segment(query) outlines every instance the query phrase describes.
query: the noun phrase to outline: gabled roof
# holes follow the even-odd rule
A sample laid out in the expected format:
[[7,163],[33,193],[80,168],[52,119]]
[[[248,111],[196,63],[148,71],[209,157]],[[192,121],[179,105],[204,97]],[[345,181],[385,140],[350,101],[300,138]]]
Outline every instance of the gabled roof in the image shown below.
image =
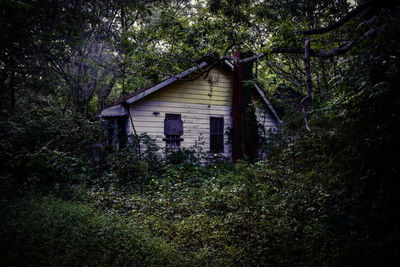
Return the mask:
[[102,110],[100,114],[101,117],[115,117],[128,116],[128,112],[126,108],[121,103],[119,104],[114,104],[114,105],[109,107]]
[[198,65],[194,67],[188,69],[178,74],[164,80],[157,84],[156,84],[144,89],[140,89],[136,91],[125,100],[126,104],[131,104],[163,88],[176,81],[181,79],[194,72],[206,66],[208,64],[207,63],[203,61]]
[[[124,103],[128,104],[132,104],[157,91],[175,82],[204,67],[209,64],[204,61],[199,64],[191,68],[187,69],[176,75],[174,75],[160,82],[138,90],[122,99],[112,106],[103,110],[99,116],[105,117],[122,116],[126,116],[128,113],[123,105]],[[268,107],[278,122],[278,123],[282,123],[282,122],[263,92],[259,86],[255,83],[253,83],[257,91]],[[233,71],[234,69],[234,65],[226,59],[223,63],[227,66]]]
[[280,118],[277,114],[273,107],[268,100],[266,96],[260,87],[255,83],[254,84],[253,82],[254,86],[266,104],[267,105],[271,112],[274,116],[279,124],[282,124],[282,120]]

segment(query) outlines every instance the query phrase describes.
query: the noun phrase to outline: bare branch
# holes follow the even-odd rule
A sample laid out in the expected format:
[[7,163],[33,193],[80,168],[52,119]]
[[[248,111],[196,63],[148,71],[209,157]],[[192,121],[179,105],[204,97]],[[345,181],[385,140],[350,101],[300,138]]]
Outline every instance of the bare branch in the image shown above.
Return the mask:
[[321,50],[315,53],[315,56],[318,57],[326,59],[329,58],[333,57],[340,54],[343,54],[351,50],[352,48],[353,47],[360,42],[363,37],[360,37],[360,38],[348,42],[343,45],[340,46],[327,51]]
[[199,78],[204,74],[206,75],[202,78],[205,79],[206,79],[210,71],[217,66],[220,62],[220,60],[219,60],[215,62],[214,62],[208,69],[202,70],[199,74],[192,78],[188,79],[179,79],[179,80],[187,82],[185,81],[193,81]]
[[280,67],[272,61],[265,61],[266,65],[273,71],[278,74],[286,77],[291,83],[297,87],[300,87],[300,79],[295,75],[291,73],[287,72]]
[[[343,54],[349,51],[356,45],[366,36],[368,32],[366,32],[360,37],[354,40],[352,40],[338,47],[327,50],[321,50],[317,51],[310,49],[308,54],[313,57],[316,57],[325,59],[330,58],[337,55]],[[300,47],[278,47],[271,50],[261,53],[254,56],[239,60],[236,59],[232,56],[225,56],[221,58],[221,61],[226,59],[227,60],[231,60],[235,61],[239,64],[243,64],[255,61],[265,56],[269,53],[275,53],[298,54],[304,54],[305,52],[304,48]]]
[[[309,55],[315,57],[327,59],[340,54],[343,54],[351,50],[354,46],[360,42],[365,35],[365,34],[359,38],[350,41],[338,47],[330,49],[331,50],[321,50],[317,51],[310,49],[309,51]],[[277,53],[296,54],[302,54],[306,53],[304,48],[296,47],[279,47],[277,48],[272,49],[271,53]]]
[[225,56],[220,59],[222,60],[232,60],[236,62],[238,64],[244,64],[250,62],[252,62],[261,58],[267,55],[269,51],[268,51],[255,55],[254,56],[239,60],[236,58],[232,56]]

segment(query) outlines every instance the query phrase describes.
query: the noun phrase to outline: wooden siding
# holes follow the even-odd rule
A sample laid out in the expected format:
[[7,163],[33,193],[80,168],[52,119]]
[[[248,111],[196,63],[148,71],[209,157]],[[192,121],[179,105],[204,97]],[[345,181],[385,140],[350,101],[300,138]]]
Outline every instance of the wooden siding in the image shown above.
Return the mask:
[[274,119],[271,113],[271,112],[266,109],[258,108],[256,108],[256,116],[258,123],[260,123],[263,127],[259,132],[261,136],[266,137],[268,137],[268,133],[272,131],[272,132],[277,131],[278,127],[276,120],[277,119]]
[[[210,117],[224,117],[224,156],[230,157],[231,153],[231,146],[228,139],[228,132],[232,126],[231,111],[231,106],[210,106],[202,104],[180,103],[162,101],[144,100],[131,106],[131,114],[135,128],[138,134],[146,133],[152,138],[156,140],[156,144],[165,149],[165,142],[161,140],[164,138],[164,124],[165,114],[171,113],[174,114],[180,114],[183,122],[183,127],[184,133],[181,137],[185,140],[181,142],[181,147],[188,148],[194,146],[196,141],[202,135],[204,143],[202,151],[207,152],[210,150],[209,136],[210,132]],[[133,133],[131,126],[129,132]]]
[[262,125],[261,129],[259,131],[260,136],[263,138],[268,138],[268,135],[272,132],[274,132],[278,130],[279,126],[278,118],[272,113],[269,107],[263,98],[266,96],[261,95],[255,90],[253,95],[252,96],[252,101],[255,107],[255,113],[258,123]]
[[[262,127],[260,127],[259,132],[261,139],[264,142],[270,138],[271,133],[275,133],[278,129],[279,127],[277,122],[273,115],[269,110],[270,109],[264,108],[256,107],[255,114],[256,112],[256,118],[258,122]],[[264,157],[269,154],[268,153],[264,146],[265,144],[261,143],[261,145],[259,151],[260,157]]]
[[[231,106],[232,100],[233,73],[226,71],[221,68],[214,68],[209,74],[206,79],[200,78],[193,81],[177,81],[154,93],[144,99],[148,101],[163,101],[180,103],[200,104],[214,106]],[[189,80],[192,76],[187,77]]]
[[[137,134],[145,133],[155,140],[157,145],[165,150],[164,131],[164,124],[165,114],[180,114],[183,122],[183,132],[181,146],[183,148],[189,148],[194,146],[201,136],[203,144],[203,152],[210,152],[210,117],[224,117],[224,123],[224,156],[231,158],[232,149],[228,134],[232,126],[232,116],[233,72],[227,71],[221,68],[216,68],[211,71],[206,79],[200,78],[193,81],[177,81],[145,97],[131,105],[130,111]],[[278,124],[266,105],[262,100],[261,96],[258,96],[253,100],[257,102],[256,115],[258,122],[264,126],[259,135],[268,138],[269,131],[274,131],[278,128]],[[133,129],[129,122],[128,132],[133,135]],[[261,154],[265,154],[265,151],[260,151]]]

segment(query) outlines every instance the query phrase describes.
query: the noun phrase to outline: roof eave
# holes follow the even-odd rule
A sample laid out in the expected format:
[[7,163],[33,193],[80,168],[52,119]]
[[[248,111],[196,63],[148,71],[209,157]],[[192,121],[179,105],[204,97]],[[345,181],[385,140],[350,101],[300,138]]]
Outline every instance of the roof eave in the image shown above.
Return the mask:
[[196,66],[186,70],[162,82],[157,84],[142,92],[126,100],[126,104],[131,104],[163,88],[172,83],[185,77],[193,72],[202,68],[208,64],[205,62],[201,62],[200,64]]
[[102,110],[101,114],[100,112],[100,117],[117,117],[128,116],[128,112],[126,108],[121,104],[117,104]]
[[254,84],[254,85],[256,89],[270,110],[271,112],[274,116],[279,124],[282,124],[283,122],[279,117],[274,109],[268,100],[266,96],[259,86],[255,83]]

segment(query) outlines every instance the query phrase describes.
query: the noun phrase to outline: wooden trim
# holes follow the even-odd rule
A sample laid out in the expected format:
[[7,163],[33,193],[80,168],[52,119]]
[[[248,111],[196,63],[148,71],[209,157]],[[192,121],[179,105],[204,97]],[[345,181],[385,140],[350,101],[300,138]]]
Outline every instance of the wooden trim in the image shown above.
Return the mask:
[[198,65],[194,67],[184,71],[179,74],[168,79],[158,84],[131,98],[126,100],[126,103],[131,104],[145,97],[146,96],[151,94],[178,80],[199,69],[207,65],[207,62],[203,62]]
[[230,62],[228,60],[224,60],[224,63],[229,66],[232,71],[234,71],[234,65]]
[[112,106],[101,111],[103,112],[100,113],[100,117],[115,117],[128,116],[128,113],[125,107],[121,104],[113,106]]
[[274,109],[266,97],[264,93],[261,89],[257,84],[253,83],[256,89],[267,105],[270,110],[277,120],[279,124],[281,124],[283,123],[281,119],[279,117]]
[[166,141],[184,141],[184,139],[182,138],[164,138],[161,140]]

